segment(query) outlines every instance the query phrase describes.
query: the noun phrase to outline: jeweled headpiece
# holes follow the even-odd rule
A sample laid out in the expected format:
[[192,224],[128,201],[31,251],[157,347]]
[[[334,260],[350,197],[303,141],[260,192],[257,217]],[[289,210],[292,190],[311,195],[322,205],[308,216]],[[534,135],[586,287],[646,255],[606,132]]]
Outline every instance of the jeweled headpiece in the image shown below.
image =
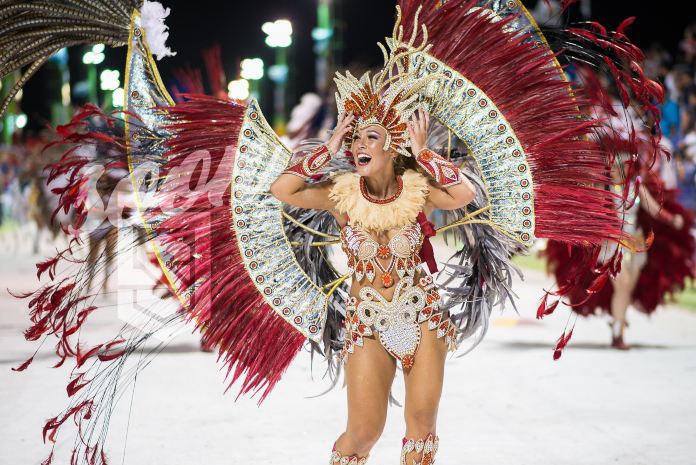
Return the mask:
[[423,36],[422,42],[418,47],[414,46],[418,31],[417,15],[409,42],[404,42],[404,32],[401,23],[401,9],[397,5],[397,19],[391,40],[387,40],[388,51],[382,43],[377,43],[383,53],[385,63],[381,71],[372,76],[367,71],[359,80],[349,72],[344,75],[337,73],[335,79],[337,86],[336,99],[339,114],[352,113],[357,117],[354,126],[354,132],[369,125],[379,125],[386,130],[387,135],[384,150],[391,149],[404,156],[412,156],[407,149],[411,144],[407,123],[419,106],[419,93],[429,83],[440,78],[440,75],[419,73],[419,67],[411,68],[410,61],[415,54],[429,51],[427,28],[422,24]]

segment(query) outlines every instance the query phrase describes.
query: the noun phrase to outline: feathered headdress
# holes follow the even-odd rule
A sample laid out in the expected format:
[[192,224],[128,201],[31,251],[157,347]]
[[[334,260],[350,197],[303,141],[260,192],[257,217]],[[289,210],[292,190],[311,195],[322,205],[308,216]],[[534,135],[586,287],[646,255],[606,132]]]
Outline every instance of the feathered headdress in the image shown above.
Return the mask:
[[417,53],[427,53],[431,47],[428,43],[428,35],[426,26],[422,25],[422,40],[420,45],[416,47],[415,42],[418,35],[418,14],[414,22],[412,34],[407,43],[404,38],[404,30],[401,24],[401,9],[397,6],[397,19],[394,29],[392,39],[387,42],[387,47],[378,42],[384,56],[384,67],[372,77],[368,71],[359,79],[348,72],[344,75],[337,73],[335,80],[338,90],[336,97],[339,114],[350,113],[356,116],[355,131],[370,125],[379,125],[387,132],[384,150],[391,150],[410,158],[410,140],[407,123],[419,106],[420,91],[428,84],[440,78],[440,74],[422,74],[419,69],[410,66],[410,62]]

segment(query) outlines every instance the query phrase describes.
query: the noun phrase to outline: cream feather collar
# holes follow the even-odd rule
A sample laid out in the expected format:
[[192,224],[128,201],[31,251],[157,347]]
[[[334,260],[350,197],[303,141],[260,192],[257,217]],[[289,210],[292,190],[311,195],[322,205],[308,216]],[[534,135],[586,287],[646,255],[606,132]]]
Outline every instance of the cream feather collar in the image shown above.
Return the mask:
[[357,223],[367,230],[378,231],[388,231],[415,222],[418,214],[423,210],[429,191],[429,184],[427,179],[419,173],[413,170],[407,170],[402,177],[403,183],[403,190],[399,198],[387,204],[373,204],[363,197],[360,191],[360,176],[356,173],[346,173],[338,175],[333,178],[334,184],[329,195],[340,214],[347,214],[351,223]]

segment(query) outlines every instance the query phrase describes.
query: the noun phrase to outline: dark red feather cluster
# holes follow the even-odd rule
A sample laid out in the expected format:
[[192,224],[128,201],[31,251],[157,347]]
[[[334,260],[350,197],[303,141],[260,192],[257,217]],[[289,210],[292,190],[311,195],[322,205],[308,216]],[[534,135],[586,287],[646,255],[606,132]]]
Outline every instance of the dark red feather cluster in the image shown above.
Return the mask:
[[[609,169],[617,153],[627,150],[635,154],[639,145],[650,148],[643,153],[649,166],[659,153],[659,131],[639,141],[632,126],[620,146],[605,143],[618,137],[607,138],[607,118],[622,116],[599,83],[599,75],[605,68],[613,79],[624,110],[633,105],[649,124],[657,126],[660,116],[656,106],[662,99],[662,87],[646,78],[641,69],[642,52],[628,40],[624,31],[633,21],[630,17],[611,33],[597,23],[562,30],[564,49],[554,51],[539,40],[540,31],[509,32],[523,10],[495,19],[485,9],[475,9],[480,2],[473,0],[450,0],[423,5],[418,22],[427,26],[432,55],[456,70],[486,93],[510,123],[525,150],[535,186],[535,203],[536,237],[559,241],[589,251],[573,258],[571,269],[580,276],[593,275],[592,279],[564,286],[545,295],[537,311],[538,319],[552,313],[565,293],[582,292],[582,302],[602,293],[610,274],[620,265],[619,251],[607,264],[597,267],[595,248],[606,242],[627,243],[630,239],[623,230],[622,210],[630,205],[628,180],[624,188],[623,207],[616,194],[604,187],[613,184]],[[572,86],[566,81],[557,61],[583,64],[586,88],[580,83]],[[418,0],[400,0],[404,29],[411,30],[422,2]],[[568,341],[564,337],[556,349],[559,354]],[[575,2],[563,1],[564,10]],[[549,305],[549,296],[557,299]]]
[[[289,325],[266,303],[245,269],[232,225],[234,220],[230,196],[234,154],[246,109],[243,105],[202,95],[186,95],[187,102],[163,109],[173,122],[168,129],[174,133],[168,143],[167,162],[163,170],[164,176],[175,169],[199,179],[196,190],[189,192],[190,185],[175,186],[162,193],[163,199],[178,195],[186,198],[187,210],[171,215],[153,229],[154,237],[164,256],[172,257],[167,266],[174,278],[173,287],[179,294],[187,296],[186,318],[194,321],[202,329],[204,345],[217,346],[230,378],[230,386],[239,379],[243,379],[240,394],[261,392],[260,402],[268,395],[304,343],[305,337]],[[154,219],[164,212],[156,209],[146,215]]]
[[[456,70],[484,91],[509,121],[525,150],[532,172],[535,188],[536,236],[578,244],[598,244],[607,239],[618,241],[625,238],[616,212],[612,194],[604,189],[592,187],[611,183],[607,171],[608,155],[599,144],[588,137],[602,123],[582,115],[579,107],[586,103],[570,92],[568,83],[559,76],[554,54],[547,47],[539,47],[527,34],[511,34],[505,31],[505,25],[515,20],[514,16],[495,22],[482,10],[471,11],[477,2],[468,0],[451,0],[441,6],[425,6],[419,21],[427,26],[432,55]],[[412,27],[420,1],[401,0],[405,30]]]
[[[47,335],[54,335],[58,340],[55,351],[59,358],[54,367],[62,366],[68,357],[77,357],[79,367],[89,357],[97,354],[98,350],[88,351],[89,356],[84,355],[70,340],[71,336],[78,332],[87,318],[97,308],[87,303],[94,296],[81,286],[79,275],[57,279],[57,268],[63,264],[84,263],[84,259],[74,254],[75,248],[81,244],[79,233],[87,217],[86,201],[89,176],[86,169],[92,161],[84,154],[80,152],[80,148],[100,144],[119,149],[125,148],[123,140],[110,131],[101,132],[94,130],[94,120],[99,120],[103,127],[114,129],[117,120],[103,114],[99,108],[93,105],[87,105],[76,113],[70,123],[57,127],[56,132],[61,138],[48,146],[65,145],[69,147],[58,161],[47,166],[49,173],[47,183],[61,177],[67,180],[62,187],[52,189],[58,197],[58,204],[53,213],[53,218],[60,212],[71,213],[69,222],[63,225],[63,231],[71,237],[68,248],[57,252],[55,256],[37,264],[37,279],[47,273],[51,282],[34,292],[15,297],[30,298],[29,303],[31,325],[24,333],[26,340],[35,341]],[[125,150],[116,151],[118,155],[104,163],[108,168],[125,164]],[[31,363],[32,357],[15,370],[22,371]]]
[[[638,225],[643,232],[652,237],[651,244],[647,250],[647,262],[641,271],[638,283],[632,295],[634,307],[642,312],[650,314],[687,286],[689,280],[696,278],[694,255],[696,251],[696,244],[689,231],[694,223],[693,215],[676,201],[676,191],[663,189],[662,184],[657,176],[650,174],[644,184],[655,198],[660,199],[664,209],[673,214],[681,214],[685,221],[684,227],[679,231],[663,221],[654,218],[642,209],[638,215]],[[545,255],[550,270],[555,276],[557,283],[564,288],[564,295],[575,312],[583,316],[593,315],[598,311],[611,313],[611,300],[614,288],[608,284],[607,274],[585,269],[584,264],[598,253],[598,249],[576,246],[569,248],[559,241],[550,241],[546,248]],[[609,263],[611,275],[615,275],[621,270],[622,252]]]

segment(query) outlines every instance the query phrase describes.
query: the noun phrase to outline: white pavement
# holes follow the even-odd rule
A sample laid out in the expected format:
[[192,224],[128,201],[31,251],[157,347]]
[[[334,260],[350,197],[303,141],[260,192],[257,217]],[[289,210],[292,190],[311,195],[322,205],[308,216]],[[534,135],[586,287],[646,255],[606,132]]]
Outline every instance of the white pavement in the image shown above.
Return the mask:
[[[627,339],[635,348],[625,353],[606,349],[609,334],[606,322],[599,318],[579,320],[571,343],[560,361],[552,362],[552,348],[569,315],[565,308],[541,323],[533,319],[543,286],[551,284],[544,275],[527,271],[527,282],[516,284],[521,318],[509,310],[497,317],[484,343],[470,355],[449,361],[439,421],[440,449],[438,465],[696,465],[696,314],[674,308],[661,309],[650,320],[637,312],[629,313],[631,326]],[[261,408],[252,399],[235,400],[232,391],[224,396],[223,374],[213,355],[199,352],[197,336],[186,333],[179,337],[139,376],[132,400],[126,395],[113,416],[109,438],[111,465],[191,465],[270,464],[315,465],[327,463],[331,445],[345,424],[345,394],[340,388],[320,397],[308,398],[325,390],[326,380],[312,380],[309,358],[302,353]],[[45,420],[59,413],[66,404],[67,369],[51,369],[50,346],[42,347],[32,366],[22,374],[9,371],[31,355],[37,346],[24,341],[20,332],[27,326],[25,303],[12,298],[5,289],[28,290],[37,286],[31,255],[0,251],[0,465],[39,465],[51,448],[42,444],[41,429]],[[370,465],[397,464],[403,431],[401,407],[392,407],[384,435],[373,452]],[[97,339],[122,327],[112,307],[96,315],[86,334]],[[67,464],[72,438],[64,430],[56,450],[55,465]],[[394,391],[399,399],[404,388],[398,374]],[[318,361],[314,371],[319,378],[323,369]]]

